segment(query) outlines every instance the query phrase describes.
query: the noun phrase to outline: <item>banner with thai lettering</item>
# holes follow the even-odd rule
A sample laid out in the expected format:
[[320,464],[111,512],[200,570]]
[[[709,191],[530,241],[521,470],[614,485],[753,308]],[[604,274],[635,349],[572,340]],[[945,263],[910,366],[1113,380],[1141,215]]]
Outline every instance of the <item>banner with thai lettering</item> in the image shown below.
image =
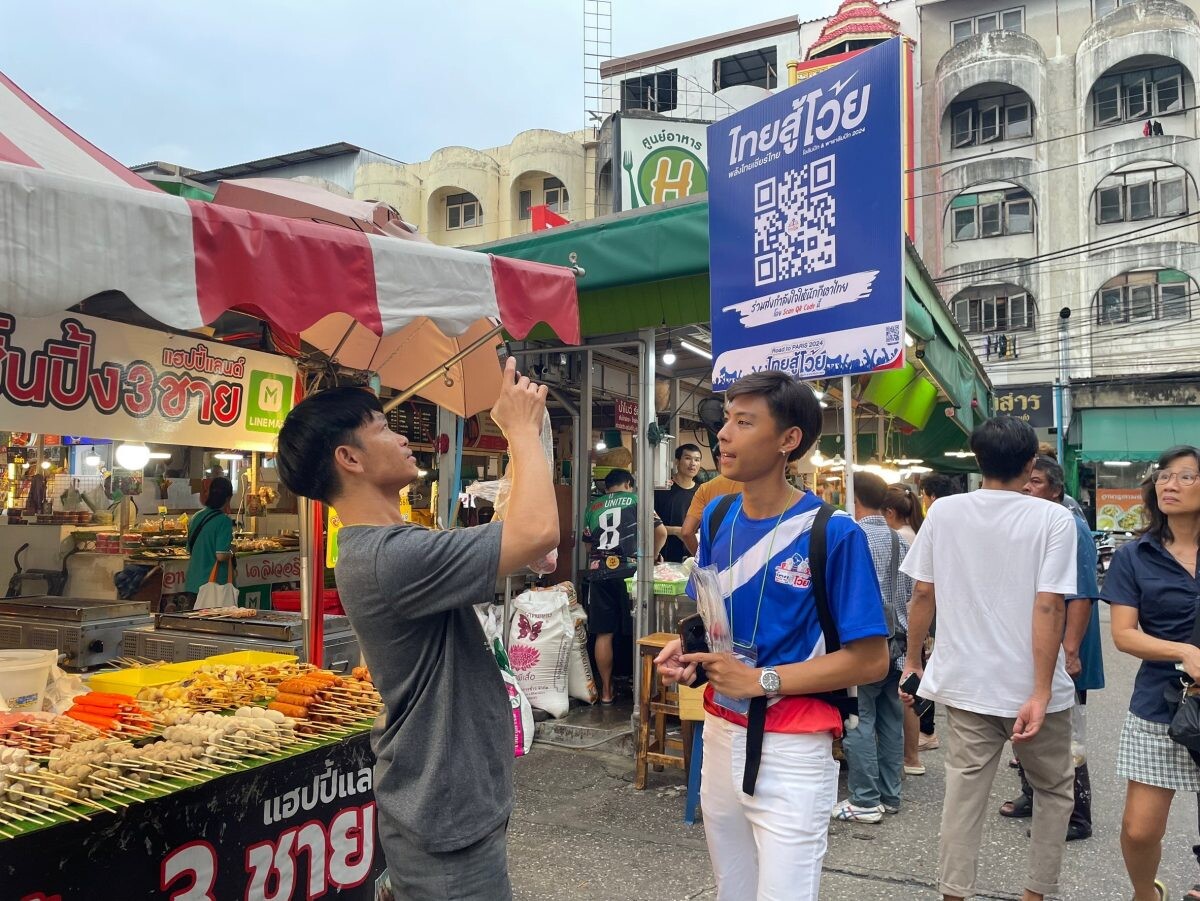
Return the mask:
[[1136,488],[1123,489],[1109,488],[1098,488],[1096,492],[1096,527],[1098,531],[1138,531],[1146,526],[1146,513],[1141,490]]
[[239,773],[111,813],[89,812],[90,821],[70,822],[0,842],[0,882],[3,898],[25,901],[93,901],[98,898],[143,899],[280,899],[331,897],[374,901],[385,870],[384,854],[377,841],[375,801],[372,790],[373,756],[365,733],[339,743]]
[[0,312],[0,431],[27,431],[214,448],[271,451],[283,419],[291,409],[298,372],[289,358],[75,314],[35,318]]
[[902,365],[904,342],[904,236],[902,210],[902,41],[893,38],[709,126],[711,316],[713,331],[713,388],[720,391],[744,374],[762,370],[781,370],[806,379],[865,373]]
[[1054,412],[1053,385],[1027,385],[1025,386],[1009,386],[996,389],[995,400],[995,411],[1023,420],[1035,428],[1052,428],[1054,424]]
[[630,210],[702,194],[708,189],[707,151],[707,122],[664,118],[656,116],[642,117],[624,111],[613,116],[617,134],[614,155],[622,170],[613,175],[613,211]]

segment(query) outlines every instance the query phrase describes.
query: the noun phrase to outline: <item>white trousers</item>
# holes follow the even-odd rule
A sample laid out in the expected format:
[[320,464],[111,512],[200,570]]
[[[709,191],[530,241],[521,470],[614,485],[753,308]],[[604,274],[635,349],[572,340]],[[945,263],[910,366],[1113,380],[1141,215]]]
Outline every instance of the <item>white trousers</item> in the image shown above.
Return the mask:
[[830,813],[836,801],[839,767],[832,757],[832,740],[830,734],[765,734],[754,796],[741,792],[745,759],[746,730],[712,715],[705,716],[701,798],[706,837],[718,889],[718,901],[817,901],[823,859],[826,853]]

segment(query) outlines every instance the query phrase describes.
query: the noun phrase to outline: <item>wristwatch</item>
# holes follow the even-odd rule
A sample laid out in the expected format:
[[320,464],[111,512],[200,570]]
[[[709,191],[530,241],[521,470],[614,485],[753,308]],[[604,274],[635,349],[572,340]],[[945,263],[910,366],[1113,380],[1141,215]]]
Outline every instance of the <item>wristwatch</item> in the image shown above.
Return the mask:
[[765,694],[768,698],[779,697],[781,686],[781,679],[774,667],[767,666],[762,669],[759,679],[759,683]]

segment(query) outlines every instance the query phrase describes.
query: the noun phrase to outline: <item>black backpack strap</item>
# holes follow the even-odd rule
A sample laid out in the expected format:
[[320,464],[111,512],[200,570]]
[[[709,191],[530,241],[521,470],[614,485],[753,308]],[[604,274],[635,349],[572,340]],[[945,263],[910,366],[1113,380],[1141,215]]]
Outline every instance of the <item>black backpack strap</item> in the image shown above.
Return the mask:
[[738,496],[737,494],[728,494],[723,496],[717,501],[710,518],[708,534],[710,542],[714,541],[720,528],[727,516],[730,509]]
[[751,698],[747,719],[746,754],[744,767],[742,791],[748,795],[753,795],[760,765],[762,748],[765,732],[765,723],[767,708],[767,698],[763,696]]

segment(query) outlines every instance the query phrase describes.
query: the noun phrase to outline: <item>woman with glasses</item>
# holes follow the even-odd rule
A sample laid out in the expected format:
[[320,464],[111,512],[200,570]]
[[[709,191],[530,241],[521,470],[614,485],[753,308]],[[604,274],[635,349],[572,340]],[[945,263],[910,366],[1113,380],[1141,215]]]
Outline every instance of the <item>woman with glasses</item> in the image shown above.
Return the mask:
[[[1114,556],[1100,596],[1111,605],[1111,627],[1114,644],[1120,650],[1142,660],[1120,738],[1117,771],[1128,783],[1121,834],[1122,851],[1136,901],[1156,901],[1167,898],[1166,888],[1156,878],[1171,804],[1176,792],[1200,793],[1200,770],[1184,748],[1168,737],[1170,715],[1166,692],[1180,689],[1179,663],[1190,679],[1200,682],[1200,648],[1191,642],[1200,594],[1200,583],[1197,579],[1197,551],[1200,546],[1200,448],[1180,445],[1164,452],[1142,488],[1148,525],[1140,538],[1121,547]],[[1200,900],[1199,885],[1184,897]]]

